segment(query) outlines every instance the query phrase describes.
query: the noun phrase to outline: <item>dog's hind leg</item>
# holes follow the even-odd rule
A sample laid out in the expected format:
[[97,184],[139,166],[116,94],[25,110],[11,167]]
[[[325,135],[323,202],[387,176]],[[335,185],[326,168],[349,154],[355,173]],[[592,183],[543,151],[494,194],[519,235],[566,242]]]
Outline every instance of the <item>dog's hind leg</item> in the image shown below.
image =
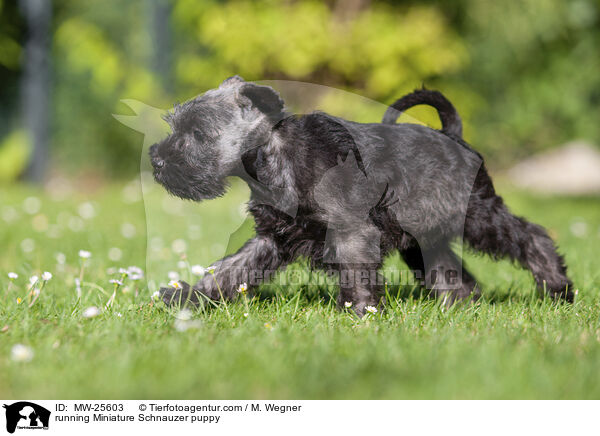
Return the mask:
[[420,285],[424,285],[425,273],[423,258],[420,248],[418,246],[414,246],[409,248],[399,250],[400,255],[414,276],[417,281]]
[[447,304],[451,304],[459,300],[463,300],[470,298],[474,300],[478,298],[479,294],[479,290],[476,285],[476,281],[463,265],[462,261],[451,249],[447,242],[442,242],[437,245],[425,251],[423,256],[420,262],[423,266],[424,276],[423,285],[432,291],[433,294],[438,297],[443,297]]
[[512,215],[504,204],[502,198],[496,195],[491,181],[483,167],[476,178],[474,189],[471,195],[465,221],[464,239],[474,248],[496,257],[508,257],[519,262],[522,266],[530,270],[535,280],[539,290],[545,290],[553,298],[560,298],[572,302],[574,297],[571,289],[573,284],[568,277],[564,260],[558,252],[552,240],[541,226],[533,224],[522,218]]

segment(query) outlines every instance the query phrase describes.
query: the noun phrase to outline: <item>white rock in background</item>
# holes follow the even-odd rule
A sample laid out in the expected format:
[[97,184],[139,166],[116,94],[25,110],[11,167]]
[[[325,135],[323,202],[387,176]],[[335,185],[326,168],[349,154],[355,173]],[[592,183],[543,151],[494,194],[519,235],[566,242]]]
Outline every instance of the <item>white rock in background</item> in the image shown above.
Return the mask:
[[600,195],[600,150],[588,143],[580,141],[576,141],[567,144],[557,149],[551,150],[531,157],[519,163],[508,171],[508,177],[517,186],[534,191],[552,194],[575,195]]

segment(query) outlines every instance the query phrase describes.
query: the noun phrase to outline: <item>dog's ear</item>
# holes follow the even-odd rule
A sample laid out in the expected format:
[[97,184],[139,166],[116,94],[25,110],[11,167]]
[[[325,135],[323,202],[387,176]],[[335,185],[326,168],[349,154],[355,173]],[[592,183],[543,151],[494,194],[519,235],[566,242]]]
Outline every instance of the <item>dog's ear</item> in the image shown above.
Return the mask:
[[229,87],[236,86],[246,83],[243,78],[238,75],[235,75],[224,80],[219,87],[220,89],[223,88]]
[[265,114],[271,116],[280,114],[283,111],[284,103],[280,96],[273,88],[266,86],[256,85],[252,83],[247,83],[242,86],[239,94],[249,99],[252,105]]

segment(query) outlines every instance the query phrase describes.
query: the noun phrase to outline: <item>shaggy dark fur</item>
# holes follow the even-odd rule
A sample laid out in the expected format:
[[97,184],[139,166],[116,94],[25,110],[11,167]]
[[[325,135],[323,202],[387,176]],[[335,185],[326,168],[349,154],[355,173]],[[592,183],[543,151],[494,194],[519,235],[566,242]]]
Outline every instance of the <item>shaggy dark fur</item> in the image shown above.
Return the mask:
[[[250,288],[270,278],[271,273],[301,256],[309,258],[313,267],[334,269],[340,276],[339,306],[348,301],[361,317],[367,306],[377,306],[380,301],[382,281],[378,273],[385,255],[397,249],[422,283],[435,293],[445,295],[448,302],[477,295],[476,282],[450,248],[450,241],[463,238],[474,249],[499,257],[507,256],[518,261],[532,272],[540,289],[545,289],[552,297],[573,300],[570,284],[563,261],[544,229],[512,215],[495,192],[480,155],[461,139],[462,125],[454,107],[439,92],[421,90],[400,99],[386,113],[382,124],[359,124],[318,112],[300,116],[286,114],[280,96],[272,89],[246,82],[236,76],[225,81],[220,87],[176,108],[168,118],[174,133],[150,150],[156,180],[174,195],[197,201],[222,195],[226,189],[226,176],[239,176],[247,182],[252,192],[248,207],[256,222],[256,235],[236,253],[215,263],[214,277],[208,274],[191,288],[185,283],[182,290],[162,289],[163,300],[169,304],[189,301],[197,304],[202,296],[216,300],[220,299],[215,279],[226,298],[233,298],[240,283],[249,282]],[[399,112],[417,104],[430,104],[438,109],[443,125],[442,131],[414,124],[394,124]]]

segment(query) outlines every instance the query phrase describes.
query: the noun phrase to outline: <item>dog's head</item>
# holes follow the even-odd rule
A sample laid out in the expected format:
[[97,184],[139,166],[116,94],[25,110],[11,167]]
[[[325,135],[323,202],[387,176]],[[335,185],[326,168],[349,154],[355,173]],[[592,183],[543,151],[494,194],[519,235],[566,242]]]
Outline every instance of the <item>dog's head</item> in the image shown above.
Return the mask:
[[184,104],[176,106],[166,117],[172,132],[167,138],[150,148],[150,155],[156,181],[161,184],[171,193],[179,197],[196,201],[213,198],[223,195],[227,186],[226,177],[232,175],[240,168],[242,155],[246,151],[267,141],[274,123],[283,117],[283,102],[277,93],[270,87],[256,85],[245,81],[237,75],[226,80],[217,88]]

